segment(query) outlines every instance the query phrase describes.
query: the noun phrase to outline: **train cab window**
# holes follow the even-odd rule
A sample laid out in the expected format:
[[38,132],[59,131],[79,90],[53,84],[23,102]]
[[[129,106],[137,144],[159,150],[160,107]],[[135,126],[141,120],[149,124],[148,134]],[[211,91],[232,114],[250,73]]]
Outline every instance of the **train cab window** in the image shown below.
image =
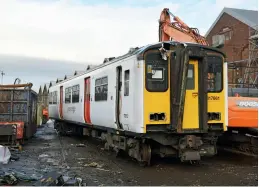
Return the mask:
[[208,59],[208,92],[221,92],[223,88],[223,63],[222,58],[215,56],[209,56]]
[[71,87],[69,87],[65,89],[65,103],[71,103]]
[[187,77],[186,89],[188,90],[192,90],[195,89],[195,83],[194,70],[194,66],[193,64],[189,64],[188,68]]
[[80,89],[79,85],[74,85],[72,88],[72,103],[76,103],[79,102],[79,93]]
[[146,75],[146,89],[150,92],[165,92],[168,88],[168,61],[161,58],[161,54],[159,53],[150,53],[146,55],[145,71]]
[[50,92],[48,96],[49,104],[52,104],[52,92]]
[[126,70],[124,74],[124,96],[129,96],[129,86],[130,74],[130,70]]
[[106,75],[105,77],[99,78],[95,80],[95,101],[103,101],[107,100],[108,96],[108,78]]

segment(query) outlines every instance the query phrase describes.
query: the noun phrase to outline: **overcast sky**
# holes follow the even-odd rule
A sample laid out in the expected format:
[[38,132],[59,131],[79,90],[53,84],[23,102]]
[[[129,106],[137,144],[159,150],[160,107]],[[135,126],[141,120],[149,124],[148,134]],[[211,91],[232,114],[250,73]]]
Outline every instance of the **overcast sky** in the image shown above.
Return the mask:
[[[191,27],[197,27],[203,36],[224,7],[239,8],[257,10],[258,5],[256,0],[59,0],[0,0],[0,57],[0,70],[4,70],[6,74],[4,78],[4,83],[12,83],[16,76],[27,82],[33,82],[36,90],[43,83],[74,72],[78,68],[86,68],[87,64],[97,64],[101,63],[105,57],[118,56],[127,52],[130,47],[141,46],[158,41],[158,19],[163,8],[169,8],[171,12],[178,16]],[[41,60],[30,58],[25,59],[25,57],[31,57],[42,58]],[[7,65],[7,61],[13,64]]]

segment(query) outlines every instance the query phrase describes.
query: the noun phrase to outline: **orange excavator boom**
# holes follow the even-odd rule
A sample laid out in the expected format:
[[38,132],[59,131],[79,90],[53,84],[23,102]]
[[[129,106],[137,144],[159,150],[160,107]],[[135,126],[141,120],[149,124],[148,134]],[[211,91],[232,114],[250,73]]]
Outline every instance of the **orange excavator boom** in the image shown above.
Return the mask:
[[[162,12],[161,13],[159,23],[159,41],[168,41],[172,40],[180,42],[188,42],[197,43],[203,45],[208,45],[208,43],[204,37],[200,35],[198,29],[189,27],[178,17],[174,15],[170,12],[168,8],[164,8]],[[171,22],[170,16],[172,16],[174,21],[175,22]]]

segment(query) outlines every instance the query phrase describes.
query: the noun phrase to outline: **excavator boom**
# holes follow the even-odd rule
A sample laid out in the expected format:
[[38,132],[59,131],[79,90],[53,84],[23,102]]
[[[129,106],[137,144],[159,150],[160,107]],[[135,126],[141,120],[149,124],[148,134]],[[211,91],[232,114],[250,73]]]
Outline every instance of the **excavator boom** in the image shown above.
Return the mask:
[[[200,35],[198,29],[194,28],[190,28],[178,17],[174,15],[170,12],[168,8],[165,8],[161,13],[159,23],[159,41],[165,41],[174,40],[180,42],[188,42],[197,43],[203,45],[208,45],[208,43],[204,37]],[[174,21],[175,22],[171,22],[170,16],[172,16]]]

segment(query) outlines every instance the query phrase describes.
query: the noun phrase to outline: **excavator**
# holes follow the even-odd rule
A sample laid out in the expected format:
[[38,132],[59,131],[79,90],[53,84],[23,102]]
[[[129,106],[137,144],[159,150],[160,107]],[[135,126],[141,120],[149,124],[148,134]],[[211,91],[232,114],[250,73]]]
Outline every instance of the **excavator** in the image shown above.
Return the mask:
[[[257,144],[258,136],[258,100],[257,96],[258,94],[254,97],[248,96],[243,94],[244,90],[237,88],[229,88],[228,95],[228,130],[219,138],[218,143],[219,148],[223,148],[224,150],[240,154],[244,154],[250,156],[258,156],[258,142]],[[187,25],[178,17],[171,13],[168,8],[164,8],[161,13],[159,21],[159,42],[170,41],[187,42],[210,46],[208,42],[204,37],[199,34],[199,30],[196,28],[191,28]],[[171,17],[173,18],[173,22],[171,22]],[[253,90],[258,93],[257,89]]]
[[48,110],[47,108],[43,108],[42,113],[42,117],[43,115],[42,120],[42,124],[46,124],[49,119],[49,115]]

